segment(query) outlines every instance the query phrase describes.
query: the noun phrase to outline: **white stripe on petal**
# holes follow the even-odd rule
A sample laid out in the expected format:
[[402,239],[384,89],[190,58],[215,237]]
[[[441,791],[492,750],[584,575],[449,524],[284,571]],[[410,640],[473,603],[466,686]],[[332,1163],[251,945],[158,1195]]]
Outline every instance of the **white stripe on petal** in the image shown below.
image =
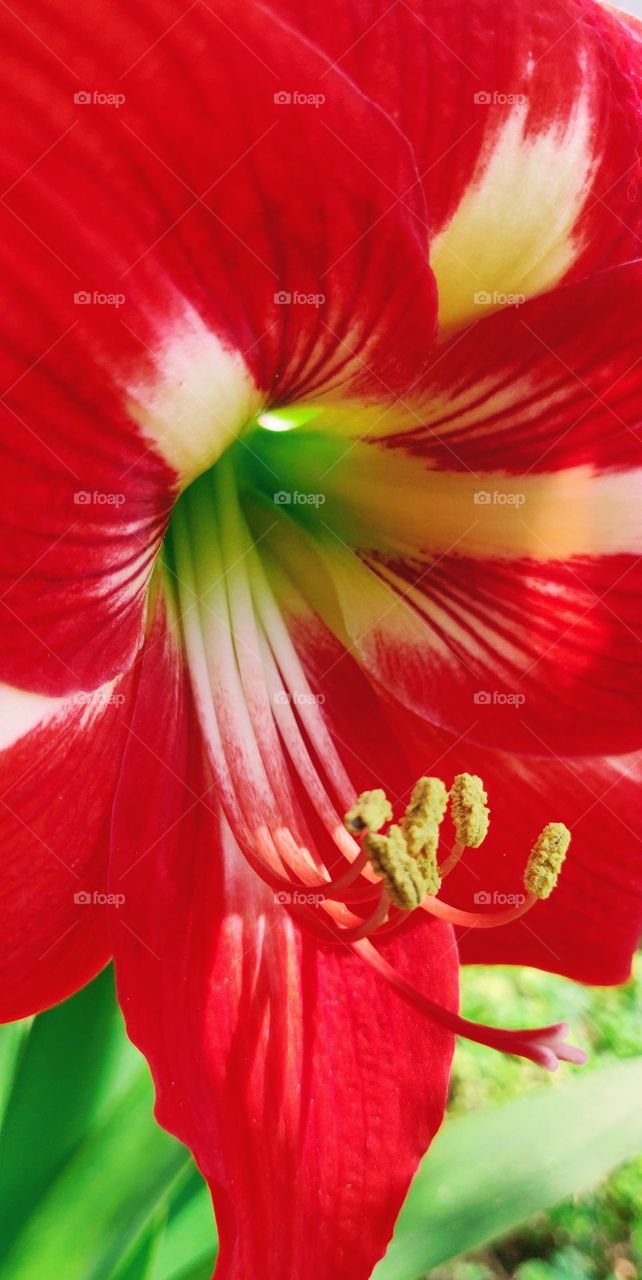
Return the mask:
[[45,724],[56,716],[75,714],[78,725],[103,712],[111,705],[122,706],[126,697],[117,691],[120,677],[91,692],[81,691],[61,697],[50,697],[18,689],[8,685],[0,685],[0,751],[13,746],[37,727]]
[[[438,282],[440,324],[445,329],[481,318],[504,303],[501,299],[520,294],[526,299],[555,285],[572,266],[580,247],[574,229],[585,199],[595,161],[592,122],[587,99],[581,99],[572,117],[538,134],[527,133],[528,101],[512,109],[490,152],[483,150],[480,166],[449,224],[437,237],[431,250],[431,264]],[[479,112],[501,110],[500,106],[479,104]]]
[[169,329],[154,356],[157,372],[155,377],[141,379],[126,387],[129,412],[168,463],[176,470],[184,486],[212,465],[261,407],[261,397],[241,354],[226,347],[206,326],[193,308],[185,306],[182,313]]

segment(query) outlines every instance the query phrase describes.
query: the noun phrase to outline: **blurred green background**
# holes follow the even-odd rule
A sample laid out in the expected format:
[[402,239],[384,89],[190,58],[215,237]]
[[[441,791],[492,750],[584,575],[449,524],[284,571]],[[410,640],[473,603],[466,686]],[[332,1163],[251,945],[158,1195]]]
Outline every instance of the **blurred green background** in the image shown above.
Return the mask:
[[[562,1017],[572,1025],[572,1039],[590,1051],[589,1066],[581,1071],[565,1067],[552,1077],[534,1066],[466,1042],[458,1044],[447,1120],[414,1184],[400,1218],[393,1244],[373,1280],[507,1280],[635,1280],[642,1266],[642,964],[633,980],[620,990],[592,990],[534,971],[476,967],[463,974],[463,1003],[466,1016],[507,1026],[542,1025]],[[125,1037],[108,970],[85,991],[42,1017],[0,1029],[0,1280],[39,1280],[46,1275],[72,1280],[209,1280],[215,1255],[208,1193],[184,1149],[157,1127],[152,1118],[152,1092],[145,1064]]]

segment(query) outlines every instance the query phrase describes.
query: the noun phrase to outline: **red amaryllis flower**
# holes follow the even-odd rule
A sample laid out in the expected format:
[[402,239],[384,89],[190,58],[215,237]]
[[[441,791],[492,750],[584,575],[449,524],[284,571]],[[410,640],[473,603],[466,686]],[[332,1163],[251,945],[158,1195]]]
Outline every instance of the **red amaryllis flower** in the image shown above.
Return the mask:
[[[1,6],[3,65],[1,248],[7,298],[2,314],[2,623],[3,1017],[17,1018],[64,998],[114,957],[126,1024],[155,1074],[159,1120],[190,1146],[213,1191],[221,1238],[220,1275],[235,1280],[360,1280],[383,1252],[408,1182],[442,1117],[455,1030],[554,1066],[558,1056],[578,1060],[559,1027],[512,1033],[463,1025],[456,1015],[458,958],[525,962],[591,982],[623,981],[642,912],[636,797],[640,762],[640,421],[642,310],[639,30],[590,0],[437,0],[255,3],[98,0],[72,8],[58,0]],[[524,910],[551,889],[569,828],[574,838],[559,890],[527,917]],[[486,833],[485,785],[494,810]]]

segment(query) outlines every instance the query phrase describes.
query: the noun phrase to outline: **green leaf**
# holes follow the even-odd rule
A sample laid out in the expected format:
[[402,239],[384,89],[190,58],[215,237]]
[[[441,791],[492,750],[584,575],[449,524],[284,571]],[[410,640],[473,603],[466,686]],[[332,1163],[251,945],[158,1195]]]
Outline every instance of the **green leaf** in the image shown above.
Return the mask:
[[[111,972],[107,969],[89,986],[69,1000],[23,1027],[19,1023],[14,1041],[22,1037],[15,1061],[0,1138],[0,1259],[37,1202],[98,1115],[109,1097],[118,1092],[120,1082],[141,1068],[134,1049],[127,1044],[114,997]],[[128,1059],[125,1066],[123,1048]]]
[[190,1268],[197,1264],[210,1277],[216,1256],[216,1231],[210,1194],[198,1170],[194,1166],[188,1180],[178,1196],[172,1197],[166,1230],[160,1245],[154,1280],[175,1280],[186,1271],[191,1276]]
[[65,1166],[22,1231],[0,1269],[1,1280],[33,1280],[37,1276],[64,1276],[65,1280],[113,1280],[113,1273],[151,1225],[156,1214],[163,1208],[178,1179],[186,1174],[190,1161],[184,1148],[155,1124],[152,1118],[153,1090],[146,1073],[140,1076],[113,1108],[107,1121],[92,1130]]
[[0,1132],[2,1127],[10,1097],[17,1065],[24,1042],[30,1030],[31,1022],[29,1018],[22,1021],[4,1025],[0,1027]]
[[372,1280],[416,1280],[441,1263],[506,1234],[535,1213],[594,1184],[612,1168],[642,1152],[642,1058],[638,1058],[580,1076],[557,1088],[543,1090],[501,1106],[447,1121],[412,1186],[387,1255],[374,1271]]
[[113,1280],[156,1280],[156,1266],[159,1249],[164,1233],[166,1215],[164,1209],[155,1216],[151,1224],[136,1243],[124,1261],[113,1274]]
[[208,1255],[200,1259],[198,1263],[193,1263],[186,1269],[174,1274],[171,1280],[211,1280],[213,1264],[212,1257]]

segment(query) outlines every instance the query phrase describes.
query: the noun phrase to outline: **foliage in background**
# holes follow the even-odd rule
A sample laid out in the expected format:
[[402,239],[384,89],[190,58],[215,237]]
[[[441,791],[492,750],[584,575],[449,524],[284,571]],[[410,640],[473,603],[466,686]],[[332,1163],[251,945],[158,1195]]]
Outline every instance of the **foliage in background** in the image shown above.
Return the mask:
[[[476,1258],[438,1268],[431,1273],[431,1280],[540,1280],[635,1280],[642,1272],[642,1156],[607,1178],[595,1191],[564,1202]],[[491,1018],[503,1025],[543,1025],[559,1016],[572,1024],[575,1040],[589,1051],[588,1071],[610,1062],[642,1056],[642,956],[638,957],[632,982],[619,989],[588,989],[535,971],[504,968],[471,968],[463,973],[463,1001],[465,1016],[483,1020]],[[480,1046],[462,1042],[456,1054],[449,1114],[458,1114],[524,1094],[526,1090],[560,1087],[565,1073],[546,1076],[528,1062],[485,1052]],[[642,1093],[637,1104],[642,1109]]]

